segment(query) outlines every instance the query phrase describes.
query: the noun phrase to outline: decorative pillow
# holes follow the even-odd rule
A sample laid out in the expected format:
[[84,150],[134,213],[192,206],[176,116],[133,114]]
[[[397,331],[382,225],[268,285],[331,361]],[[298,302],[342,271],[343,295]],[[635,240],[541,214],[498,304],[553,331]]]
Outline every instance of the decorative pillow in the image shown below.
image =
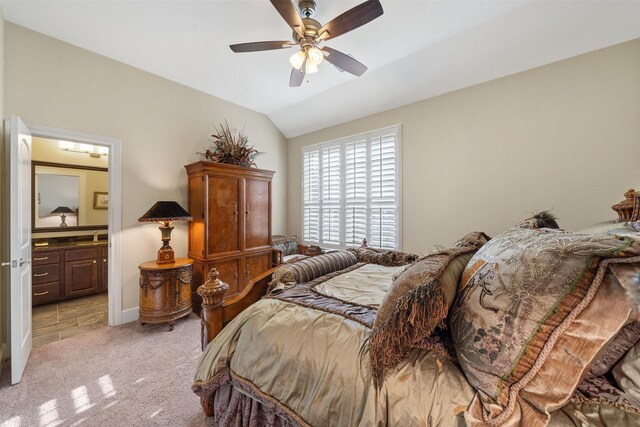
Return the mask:
[[579,230],[578,233],[593,234],[627,235],[640,235],[640,223],[637,222],[623,223],[612,221],[607,221],[605,222],[598,223],[584,229]]
[[308,258],[308,256],[300,254],[292,254],[294,255],[283,256],[282,258],[282,262],[285,263],[292,263],[300,261],[304,259]]
[[272,235],[272,248],[282,251],[282,255],[285,256],[291,255],[297,253],[297,235],[288,236],[276,235]]
[[636,321],[632,321],[623,327],[617,335],[606,346],[593,363],[586,378],[591,378],[603,375],[610,371],[634,345],[640,341],[640,322]]
[[356,255],[358,262],[361,262],[386,266],[400,266],[408,264],[415,261],[418,257],[418,255],[405,253],[400,251],[370,248],[352,247],[346,250]]
[[485,234],[476,232],[465,236],[453,247],[430,254],[412,264],[395,279],[378,310],[369,339],[369,350],[374,384],[380,388],[388,371],[394,367],[420,342],[431,335],[437,326],[444,326],[444,320],[455,297],[458,282],[462,272],[474,253],[489,240]]
[[306,283],[316,278],[332,272],[341,270],[358,262],[354,254],[344,251],[336,251],[329,253],[320,255],[303,259],[303,260],[288,264],[284,264],[278,267],[274,272],[269,287],[268,292],[273,293],[280,292],[293,286],[297,283]]
[[547,425],[550,413],[566,403],[598,353],[627,322],[632,309],[624,290],[616,281],[603,280],[607,267],[615,263],[640,262],[640,239],[599,235],[582,235],[544,228],[537,230],[516,227],[492,239],[475,254],[464,271],[457,299],[452,308],[449,320],[458,359],[468,380],[479,391],[464,416],[468,425]]
[[554,215],[547,211],[543,211],[530,218],[528,218],[516,225],[516,227],[534,229],[546,228],[559,229],[559,226]]
[[632,303],[632,312],[630,318],[631,321],[623,327],[613,339],[605,346],[592,364],[591,368],[587,374],[587,378],[591,378],[603,375],[609,372],[614,367],[630,348],[640,341],[640,321],[638,318],[637,310],[640,305],[640,301],[635,301],[637,290],[640,290],[640,265],[631,263],[633,264],[614,264],[610,265],[603,280],[609,280],[614,282],[626,290],[627,295]]

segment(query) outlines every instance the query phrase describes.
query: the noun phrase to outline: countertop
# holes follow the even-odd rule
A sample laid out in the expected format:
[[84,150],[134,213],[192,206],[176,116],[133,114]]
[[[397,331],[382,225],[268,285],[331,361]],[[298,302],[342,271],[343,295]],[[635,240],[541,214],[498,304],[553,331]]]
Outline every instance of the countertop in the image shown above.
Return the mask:
[[53,250],[69,248],[87,248],[105,246],[108,244],[108,240],[99,240],[98,242],[88,241],[81,241],[59,242],[51,242],[46,246],[32,246],[32,252],[41,252],[49,250]]

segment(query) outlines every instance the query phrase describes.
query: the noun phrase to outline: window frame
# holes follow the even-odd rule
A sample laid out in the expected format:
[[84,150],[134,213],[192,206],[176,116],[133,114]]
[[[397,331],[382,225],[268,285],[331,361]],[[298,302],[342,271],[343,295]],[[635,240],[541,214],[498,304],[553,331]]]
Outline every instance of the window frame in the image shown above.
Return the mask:
[[[367,152],[367,190],[371,188],[370,171],[371,160],[370,151],[371,139],[391,134],[395,134],[395,177],[395,203],[396,215],[395,222],[396,236],[394,249],[402,250],[402,135],[402,127],[400,123],[389,126],[369,131],[302,147],[300,156],[301,172],[300,192],[301,196],[300,210],[301,226],[300,241],[306,245],[319,245],[323,247],[334,249],[344,249],[352,244],[346,244],[346,207],[347,203],[346,196],[346,145],[350,142],[366,139],[368,147]],[[323,149],[338,146],[340,150],[340,201],[339,205],[340,211],[340,244],[322,243],[322,220],[323,216],[322,187],[319,188],[320,200],[318,204],[319,211],[318,215],[319,221],[319,242],[305,240],[305,233],[305,179],[305,154],[314,151],[321,152]],[[322,162],[319,160],[319,174],[318,181],[322,184]],[[367,218],[367,229],[370,229],[370,218]],[[366,206],[372,206],[370,199]]]

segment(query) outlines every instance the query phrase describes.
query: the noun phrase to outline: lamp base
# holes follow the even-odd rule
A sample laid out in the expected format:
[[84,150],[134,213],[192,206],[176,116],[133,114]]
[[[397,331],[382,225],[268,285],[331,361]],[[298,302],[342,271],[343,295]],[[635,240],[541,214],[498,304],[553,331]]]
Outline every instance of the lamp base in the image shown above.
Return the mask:
[[170,247],[165,247],[163,246],[162,248],[158,250],[157,257],[157,261],[156,259],[157,264],[164,264],[171,263],[175,262],[174,253],[173,249]]
[[158,251],[157,262],[159,264],[164,264],[171,263],[175,262],[174,257],[174,250],[170,247],[169,242],[171,238],[171,231],[175,228],[170,225],[170,221],[165,221],[159,228],[161,232],[163,245]]

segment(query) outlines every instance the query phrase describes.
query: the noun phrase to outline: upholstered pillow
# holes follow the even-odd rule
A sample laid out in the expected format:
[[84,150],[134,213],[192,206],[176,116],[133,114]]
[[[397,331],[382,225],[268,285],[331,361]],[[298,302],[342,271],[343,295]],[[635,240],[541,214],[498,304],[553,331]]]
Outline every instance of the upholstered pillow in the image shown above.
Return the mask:
[[629,223],[612,221],[608,221],[604,222],[601,222],[580,230],[578,232],[586,234],[600,234],[623,235],[640,235],[640,223],[634,222]]
[[347,249],[350,252],[357,256],[358,262],[361,262],[386,266],[400,266],[408,264],[414,261],[418,258],[418,255],[398,251],[373,248],[359,248],[352,247]]
[[358,262],[355,255],[349,252],[343,251],[337,251],[329,253],[307,258],[296,262],[279,266],[274,272],[269,287],[268,292],[280,292],[293,286],[297,283],[305,283],[331,272],[338,271],[355,264]]
[[632,321],[623,327],[615,337],[611,340],[597,357],[593,363],[586,377],[591,378],[603,375],[610,371],[634,345],[640,341],[640,321]]
[[282,251],[282,255],[286,256],[298,253],[297,252],[297,236],[293,235],[291,236],[274,235],[272,238],[272,248]]
[[452,308],[449,320],[458,359],[468,380],[479,391],[465,414],[465,419],[468,425],[542,425],[548,422],[550,412],[565,404],[599,352],[628,321],[632,308],[624,290],[616,281],[603,280],[607,267],[615,263],[640,262],[640,239],[599,235],[582,235],[544,228],[539,230],[516,227],[493,238],[476,253],[464,271],[457,299]]
[[395,279],[378,310],[369,339],[369,352],[375,386],[381,387],[387,372],[399,363],[417,343],[430,336],[437,326],[442,326],[449,309],[455,298],[458,281],[462,272],[472,256],[488,239],[484,233],[471,233],[460,240],[456,246],[432,253],[412,264]]

